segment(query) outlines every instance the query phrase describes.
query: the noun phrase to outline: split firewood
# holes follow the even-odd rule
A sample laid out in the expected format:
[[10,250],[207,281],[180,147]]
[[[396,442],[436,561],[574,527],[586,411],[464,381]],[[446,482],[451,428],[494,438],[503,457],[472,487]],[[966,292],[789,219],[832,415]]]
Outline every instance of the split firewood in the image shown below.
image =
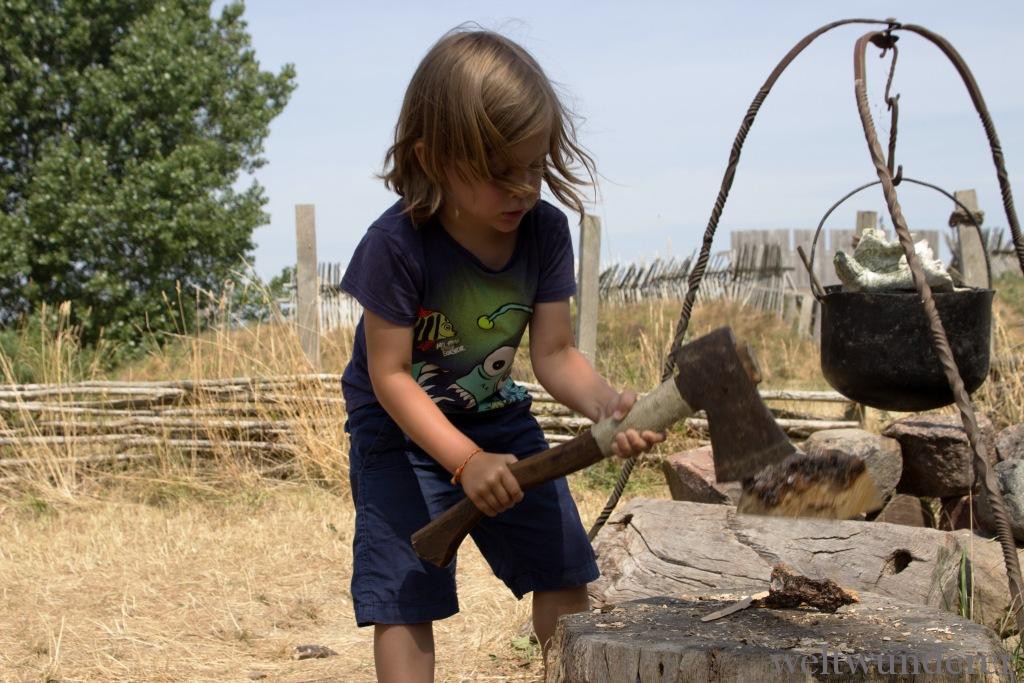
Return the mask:
[[783,563],[778,563],[772,567],[768,596],[756,601],[759,606],[779,608],[794,608],[804,605],[826,612],[834,613],[838,608],[848,604],[859,602],[859,595],[854,591],[843,588],[830,579],[812,579],[794,572],[789,566]]
[[743,491],[737,507],[737,512],[774,516],[792,516],[846,519],[881,508],[883,501],[862,459],[852,455],[833,451],[825,455],[813,456],[798,452],[775,464],[766,467],[754,477],[743,482]]
[[777,563],[772,568],[769,590],[756,593],[745,597],[730,604],[725,607],[701,617],[701,622],[709,622],[735,613],[750,607],[783,608],[795,608],[804,604],[822,611],[833,613],[843,605],[859,602],[859,595],[854,591],[843,588],[830,579],[815,580],[797,573],[784,563]]

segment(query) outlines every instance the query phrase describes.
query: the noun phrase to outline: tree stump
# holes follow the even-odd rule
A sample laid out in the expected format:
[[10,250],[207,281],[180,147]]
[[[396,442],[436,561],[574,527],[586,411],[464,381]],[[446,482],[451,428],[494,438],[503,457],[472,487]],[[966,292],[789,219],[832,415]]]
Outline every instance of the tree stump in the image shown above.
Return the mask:
[[604,612],[570,614],[560,619],[548,656],[546,683],[653,683],[686,681],[695,683],[802,681],[856,681],[865,682],[903,680],[938,682],[967,681],[1011,681],[1012,658],[989,628],[950,613],[872,593],[860,593],[860,603],[843,606],[833,614],[808,608],[751,607],[707,623],[701,617],[728,606],[743,595],[719,593],[681,598],[650,598],[624,603]]

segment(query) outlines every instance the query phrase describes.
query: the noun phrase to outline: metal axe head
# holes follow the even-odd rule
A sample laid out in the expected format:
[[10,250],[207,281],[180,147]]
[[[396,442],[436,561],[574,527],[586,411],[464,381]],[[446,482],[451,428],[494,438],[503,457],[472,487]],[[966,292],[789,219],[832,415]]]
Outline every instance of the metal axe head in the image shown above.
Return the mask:
[[779,462],[796,451],[764,403],[756,387],[761,378],[755,357],[746,345],[739,344],[729,328],[722,327],[681,347],[673,356],[679,371],[675,379],[680,395],[695,411],[703,409],[707,416],[712,444],[716,480],[721,481],[742,480],[755,475],[768,465]]

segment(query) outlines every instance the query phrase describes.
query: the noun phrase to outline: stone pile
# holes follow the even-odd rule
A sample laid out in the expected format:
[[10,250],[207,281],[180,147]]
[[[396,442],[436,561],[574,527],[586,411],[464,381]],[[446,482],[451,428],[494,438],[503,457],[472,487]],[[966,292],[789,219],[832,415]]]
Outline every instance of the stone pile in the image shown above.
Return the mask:
[[[881,510],[867,515],[868,520],[944,530],[973,529],[983,534],[991,534],[995,527],[982,487],[975,479],[971,450],[958,415],[917,415],[895,421],[878,434],[859,429],[834,429],[815,432],[800,446],[806,453],[824,455],[832,451],[855,455],[864,461],[885,502]],[[1013,532],[1018,541],[1024,541],[1024,423],[1012,426],[997,433],[988,417],[978,415],[980,434],[986,448],[989,464],[997,475],[1012,521]],[[735,505],[740,491],[739,482],[719,482],[715,480],[711,445],[667,456],[662,464],[673,500]]]

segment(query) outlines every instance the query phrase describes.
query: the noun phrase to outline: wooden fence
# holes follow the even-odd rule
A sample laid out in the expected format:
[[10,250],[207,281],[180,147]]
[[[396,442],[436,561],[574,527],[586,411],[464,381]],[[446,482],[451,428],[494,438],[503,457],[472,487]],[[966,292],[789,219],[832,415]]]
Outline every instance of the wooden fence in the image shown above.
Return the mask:
[[[246,458],[265,476],[279,477],[300,471],[300,461],[311,431],[336,429],[345,417],[339,374],[320,374],[167,381],[86,381],[77,383],[0,385],[0,486],[17,486],[25,476],[66,477],[130,466],[174,454],[188,454],[194,461],[222,457]],[[774,411],[779,425],[793,437],[803,437],[816,430],[857,426],[856,418],[823,419],[792,411],[793,404],[844,403],[850,415],[851,402],[834,392],[760,390],[765,401],[785,406]],[[568,441],[592,423],[559,403],[538,384],[520,383],[533,397],[532,410],[551,444]],[[685,423],[700,436],[708,427],[701,412]]]
[[[786,266],[784,256],[779,246],[770,244],[748,244],[736,250],[717,253],[710,258],[698,294],[698,303],[721,299],[732,299],[760,310],[777,314],[799,324],[800,312],[813,301],[808,291],[801,291],[795,286],[792,267]],[[693,259],[654,259],[648,263],[614,264],[601,271],[597,288],[601,303],[619,304],[656,299],[682,299],[685,295]],[[317,268],[320,296],[320,328],[325,331],[342,327],[353,328],[361,315],[361,305],[338,287],[344,269],[340,263],[320,263]],[[296,310],[292,285],[292,299],[281,303],[284,311]],[[812,314],[800,329],[806,334],[811,334]]]
[[[784,265],[783,256],[776,245],[747,245],[736,252],[730,251],[714,254],[709,261],[698,296],[699,301],[727,298],[736,299],[765,310],[782,310],[785,294],[799,294],[793,284],[792,272]],[[600,301],[610,303],[627,303],[653,299],[681,298],[685,295],[692,262],[692,258],[680,259],[654,259],[649,263],[614,264],[601,271],[598,282]],[[323,330],[355,325],[361,313],[360,305],[338,287],[344,269],[340,263],[319,263],[317,269],[320,297],[320,322]],[[294,285],[288,285],[292,297],[280,303],[285,311],[295,311]]]

